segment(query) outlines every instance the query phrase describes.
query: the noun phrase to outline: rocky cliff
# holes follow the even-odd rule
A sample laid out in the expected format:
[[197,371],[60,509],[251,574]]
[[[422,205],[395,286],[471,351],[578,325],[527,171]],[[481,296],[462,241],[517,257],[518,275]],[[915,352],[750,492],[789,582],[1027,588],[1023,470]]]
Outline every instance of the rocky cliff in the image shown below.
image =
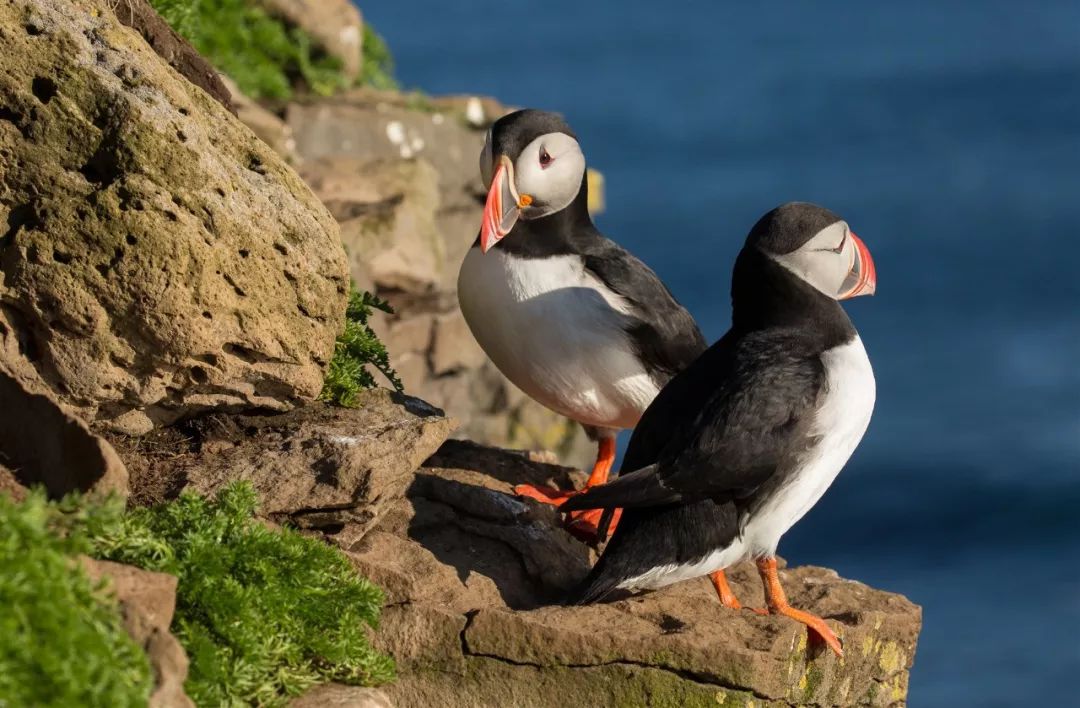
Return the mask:
[[[335,685],[320,687],[293,704],[517,706],[591,705],[902,705],[920,626],[920,609],[904,598],[810,567],[781,571],[792,603],[823,615],[845,642],[843,660],[808,642],[804,628],[782,619],[722,609],[705,580],[581,609],[557,606],[561,593],[586,573],[596,552],[564,532],[552,510],[513,497],[512,486],[523,481],[570,484],[579,474],[552,461],[579,462],[588,455],[577,427],[532,403],[503,379],[474,344],[455,305],[457,265],[475,237],[482,190],[475,168],[485,129],[505,109],[494,100],[471,97],[433,98],[367,88],[264,105],[234,92],[140,0],[115,8],[110,0],[0,0],[0,452],[0,495],[41,483],[56,497],[70,490],[125,493],[134,506],[161,502],[187,490],[210,494],[235,480],[249,481],[261,497],[266,524],[297,527],[341,548],[359,572],[385,589],[388,599],[375,642],[398,661],[400,679],[380,692]],[[375,322],[410,395],[371,390],[354,410],[314,402],[343,320],[349,277],[393,303],[397,313]],[[157,680],[154,705],[189,705],[180,687],[188,665],[168,630],[174,602],[172,578],[105,565],[91,571],[113,578],[133,635],[153,659]],[[346,1],[326,3],[265,2],[272,14],[303,25],[354,76],[358,71],[361,19]],[[763,596],[752,569],[739,567],[730,576],[745,605],[760,605]]]

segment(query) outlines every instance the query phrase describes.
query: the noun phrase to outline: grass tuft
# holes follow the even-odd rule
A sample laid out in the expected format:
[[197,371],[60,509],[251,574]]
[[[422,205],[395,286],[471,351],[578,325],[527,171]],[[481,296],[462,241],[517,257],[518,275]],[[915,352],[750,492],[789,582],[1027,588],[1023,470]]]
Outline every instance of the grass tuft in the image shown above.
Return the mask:
[[372,311],[376,309],[393,315],[393,309],[388,303],[374,295],[352,289],[346,314],[345,330],[337,338],[334,355],[328,368],[320,400],[346,407],[356,407],[359,391],[377,386],[374,377],[366,366],[370,365],[382,373],[397,391],[403,391],[403,384],[390,364],[387,351],[368,324]]
[[[248,0],[148,0],[157,12],[219,70],[230,76],[245,95],[257,99],[289,100],[299,85],[318,95],[329,95],[349,87],[350,83],[343,73],[340,60],[320,50],[310,35],[298,28],[292,28]],[[358,82],[378,88],[396,88],[393,72],[393,62],[385,41],[365,22],[363,41],[363,68]]]
[[249,483],[237,483],[223,489],[213,501],[190,493],[169,504],[130,512],[108,528],[93,530],[96,556],[178,576],[177,617],[173,628],[192,661],[186,691],[198,705],[279,704],[316,684],[331,681],[357,685],[377,685],[394,679],[393,661],[371,648],[366,629],[376,627],[383,600],[381,590],[357,575],[341,551],[291,530],[271,530],[254,518],[258,498]]
[[258,498],[249,483],[233,483],[211,500],[190,493],[162,506],[125,513],[120,499],[98,502],[74,496],[52,504],[37,490],[21,505],[0,494],[0,688],[0,706],[143,706],[152,688],[151,671],[145,656],[123,630],[115,603],[90,582],[73,561],[74,554],[82,553],[178,576],[177,607],[172,629],[184,646],[191,662],[185,690],[198,705],[280,705],[316,684],[333,681],[356,685],[378,685],[394,679],[394,662],[371,647],[367,632],[376,626],[384,597],[378,588],[359,576],[338,549],[290,530],[272,530],[254,517]]

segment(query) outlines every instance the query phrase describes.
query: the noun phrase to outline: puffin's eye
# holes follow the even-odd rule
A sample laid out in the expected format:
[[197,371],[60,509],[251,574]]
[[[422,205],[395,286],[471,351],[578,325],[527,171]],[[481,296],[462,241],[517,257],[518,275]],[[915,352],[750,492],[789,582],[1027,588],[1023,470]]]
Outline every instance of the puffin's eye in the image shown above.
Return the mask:
[[542,168],[547,168],[553,162],[553,158],[550,155],[545,148],[541,147],[539,157],[539,162]]

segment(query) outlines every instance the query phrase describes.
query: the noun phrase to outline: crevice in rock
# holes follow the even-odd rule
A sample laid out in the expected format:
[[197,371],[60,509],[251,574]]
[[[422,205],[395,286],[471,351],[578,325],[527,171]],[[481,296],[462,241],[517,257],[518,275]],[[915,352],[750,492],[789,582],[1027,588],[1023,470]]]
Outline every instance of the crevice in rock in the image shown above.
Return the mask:
[[33,95],[43,104],[47,104],[58,94],[58,86],[52,79],[45,77],[35,77],[32,81],[31,88]]
[[229,342],[224,345],[223,352],[249,364],[268,363],[285,363],[283,360],[273,357],[241,344],[234,342]]
[[231,286],[236,294],[240,297],[246,297],[246,293],[236,282],[230,274],[224,273],[223,276],[224,280]]
[[12,244],[20,230],[30,230],[40,226],[40,219],[33,205],[28,203],[14,206],[8,214],[6,222],[8,228],[0,238],[0,248],[5,248]]

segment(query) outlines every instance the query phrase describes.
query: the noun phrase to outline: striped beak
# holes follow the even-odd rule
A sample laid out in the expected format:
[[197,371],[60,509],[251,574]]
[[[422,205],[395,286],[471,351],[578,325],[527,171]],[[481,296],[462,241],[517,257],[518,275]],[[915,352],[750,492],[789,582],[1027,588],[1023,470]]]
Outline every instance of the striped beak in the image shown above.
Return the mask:
[[852,231],[850,237],[855,247],[852,266],[837,298],[842,300],[864,295],[873,295],[876,290],[876,269],[868,248]]
[[481,250],[485,253],[489,250],[511,231],[520,214],[520,208],[528,204],[522,204],[514,185],[512,162],[504,155],[500,155],[487,197],[484,209],[480,237]]

